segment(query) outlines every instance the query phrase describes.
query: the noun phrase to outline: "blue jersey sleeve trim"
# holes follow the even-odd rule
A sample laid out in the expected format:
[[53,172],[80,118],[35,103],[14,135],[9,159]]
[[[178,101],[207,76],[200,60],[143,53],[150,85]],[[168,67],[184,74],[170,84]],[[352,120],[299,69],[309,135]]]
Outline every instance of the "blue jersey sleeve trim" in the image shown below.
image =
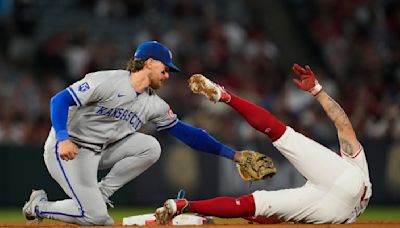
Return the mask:
[[56,132],[56,137],[58,141],[63,141],[69,138],[67,130],[67,125],[69,106],[73,106],[76,105],[76,104],[73,98],[69,92],[65,89],[64,89],[51,98],[50,107],[50,114],[52,125]]
[[176,118],[175,120],[168,124],[164,126],[160,126],[156,128],[158,131],[168,129],[174,126],[178,123],[179,120]]
[[78,97],[74,91],[71,87],[68,87],[67,89],[68,91],[71,95],[76,104],[76,105],[81,106],[82,106],[82,104]]
[[56,139],[59,141],[63,141],[68,139],[69,137],[68,131],[66,130],[60,130],[57,132],[56,130]]
[[206,132],[205,130],[188,125],[181,121],[179,121],[172,127],[166,130],[173,136],[189,146],[194,149],[197,150],[225,157],[231,159],[233,159],[235,153],[234,151],[218,141]]

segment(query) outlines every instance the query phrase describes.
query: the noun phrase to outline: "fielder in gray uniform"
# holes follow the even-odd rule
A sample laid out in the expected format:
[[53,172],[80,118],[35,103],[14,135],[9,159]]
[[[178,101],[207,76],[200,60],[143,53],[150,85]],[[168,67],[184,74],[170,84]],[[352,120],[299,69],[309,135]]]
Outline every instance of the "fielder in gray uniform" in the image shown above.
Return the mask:
[[[177,72],[181,70],[172,63],[172,54],[167,47],[156,41],[149,41],[139,45],[133,57],[128,61],[127,70],[119,70],[101,71],[87,74],[82,80],[76,82],[60,92],[52,98],[50,107],[52,127],[44,147],[44,160],[49,172],[70,198],[52,202],[47,200],[47,193],[43,190],[33,190],[30,198],[23,208],[23,213],[28,220],[40,220],[47,218],[82,225],[110,225],[114,223],[107,210],[107,203],[110,196],[124,185],[142,173],[158,160],[161,152],[160,144],[154,137],[137,132],[145,123],[150,122],[154,123],[158,130],[166,130],[172,135],[191,147],[204,152],[216,154],[236,161],[240,161],[240,152],[234,151],[220,143],[202,129],[192,127],[180,121],[165,101],[154,93],[169,76],[169,72]],[[110,169],[109,173],[98,183],[97,177],[98,169]]]

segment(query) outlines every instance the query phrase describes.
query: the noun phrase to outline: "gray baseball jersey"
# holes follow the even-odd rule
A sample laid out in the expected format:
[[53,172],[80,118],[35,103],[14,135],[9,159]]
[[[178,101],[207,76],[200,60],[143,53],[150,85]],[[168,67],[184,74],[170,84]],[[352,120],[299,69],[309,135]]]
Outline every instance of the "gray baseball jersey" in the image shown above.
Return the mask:
[[136,94],[131,84],[129,71],[121,70],[111,70],[91,73],[86,75],[82,80],[78,81],[67,88],[77,105],[69,108],[68,130],[71,140],[78,145],[98,151],[104,149],[108,145],[121,139],[128,135],[133,133],[140,129],[145,123],[149,121],[155,124],[158,130],[166,129],[175,125],[178,121],[177,116],[173,113],[168,104],[157,95],[151,88],[147,88],[143,94]]
[[[53,128],[50,133],[45,145],[44,159],[49,172],[71,199],[56,201],[47,201],[42,203],[38,209],[41,216],[70,223],[85,225],[110,225],[114,222],[108,213],[106,203],[111,195],[127,183],[142,173],[158,160],[161,152],[161,148],[157,140],[152,136],[135,132],[148,121],[154,123],[159,131],[175,125],[178,121],[177,117],[172,111],[167,103],[155,94],[153,90],[149,88],[140,94],[136,94],[131,84],[130,72],[122,70],[113,70],[90,73],[81,80],[71,85],[67,89],[77,105],[69,108],[67,128],[71,140],[79,146],[77,155],[75,159],[68,161],[61,160],[59,156],[59,149]],[[98,183],[97,176],[98,169],[107,169],[111,170]],[[101,153],[93,153],[93,151],[101,151]]]

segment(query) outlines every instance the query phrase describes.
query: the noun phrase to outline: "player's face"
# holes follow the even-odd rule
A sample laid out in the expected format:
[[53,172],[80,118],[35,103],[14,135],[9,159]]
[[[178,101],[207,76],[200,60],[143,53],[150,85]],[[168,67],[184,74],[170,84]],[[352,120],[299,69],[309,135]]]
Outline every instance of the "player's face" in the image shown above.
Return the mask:
[[152,65],[151,72],[149,76],[150,82],[150,87],[153,89],[158,89],[160,88],[163,81],[169,78],[169,74],[168,70],[169,70],[168,66],[164,65],[162,62],[155,60]]

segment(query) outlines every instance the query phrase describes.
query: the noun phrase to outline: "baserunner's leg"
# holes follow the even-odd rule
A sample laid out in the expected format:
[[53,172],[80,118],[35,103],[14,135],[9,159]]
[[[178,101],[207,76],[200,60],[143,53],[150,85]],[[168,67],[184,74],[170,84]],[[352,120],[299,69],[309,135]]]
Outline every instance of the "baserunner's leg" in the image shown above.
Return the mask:
[[275,141],[282,136],[286,129],[286,126],[280,121],[272,114],[268,111],[248,101],[237,96],[230,92],[231,99],[228,104],[238,112],[253,128],[267,135],[271,141]]

